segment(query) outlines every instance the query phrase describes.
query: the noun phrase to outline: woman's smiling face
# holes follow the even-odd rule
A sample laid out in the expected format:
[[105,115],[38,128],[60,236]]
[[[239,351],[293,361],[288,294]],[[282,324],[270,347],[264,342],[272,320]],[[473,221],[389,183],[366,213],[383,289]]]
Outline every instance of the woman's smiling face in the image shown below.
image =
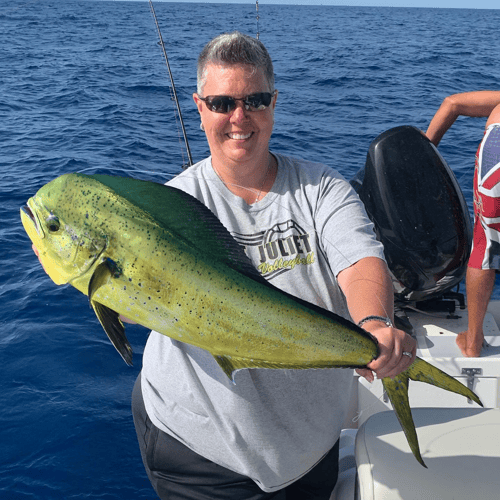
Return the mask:
[[[212,155],[212,161],[218,164],[243,164],[247,162],[260,161],[267,155],[269,142],[272,132],[274,121],[274,109],[276,102],[275,96],[269,107],[260,111],[250,111],[246,110],[242,101],[236,101],[237,108],[227,113],[218,113],[210,111],[205,103],[195,93],[193,96],[198,108]],[[242,98],[252,94],[263,92],[274,92],[269,87],[262,69],[255,69],[248,65],[219,65],[211,64],[206,67],[206,79],[203,88],[203,97],[224,95],[236,98]]]

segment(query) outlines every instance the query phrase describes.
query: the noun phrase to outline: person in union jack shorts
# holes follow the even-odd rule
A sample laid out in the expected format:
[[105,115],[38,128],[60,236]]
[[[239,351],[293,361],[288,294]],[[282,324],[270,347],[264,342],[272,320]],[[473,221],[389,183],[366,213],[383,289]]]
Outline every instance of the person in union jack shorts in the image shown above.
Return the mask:
[[467,270],[466,283],[468,310],[468,329],[458,335],[456,341],[463,355],[467,357],[476,357],[480,355],[484,340],[483,323],[495,282],[495,273],[500,271],[500,91],[476,91],[457,94],[446,97],[432,119],[426,132],[427,136],[436,147],[444,135],[459,116],[480,117],[487,117],[484,135],[476,154],[474,181],[474,221],[473,244]]

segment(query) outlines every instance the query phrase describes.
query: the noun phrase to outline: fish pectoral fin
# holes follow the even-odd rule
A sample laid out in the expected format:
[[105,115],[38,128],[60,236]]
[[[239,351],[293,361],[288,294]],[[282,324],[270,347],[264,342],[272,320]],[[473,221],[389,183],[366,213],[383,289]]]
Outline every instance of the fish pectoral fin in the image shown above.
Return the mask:
[[392,406],[405,435],[411,450],[418,462],[423,466],[427,468],[421,456],[418,440],[409,402],[408,393],[409,377],[405,371],[392,379],[387,377],[381,380],[391,402]]
[[415,427],[410,408],[408,394],[409,380],[424,382],[435,386],[464,396],[476,402],[478,405],[483,406],[482,402],[474,392],[457,380],[438,368],[417,357],[409,369],[403,372],[393,379],[387,378],[382,379],[382,382],[406,437],[411,450],[418,461],[425,467],[426,467],[421,456]]
[[116,263],[112,259],[107,258],[96,267],[89,282],[88,289],[88,293],[89,301],[92,302],[93,296],[97,290],[108,282],[111,278],[120,276],[121,272]]
[[124,325],[119,318],[119,314],[107,307],[95,301],[91,301],[91,304],[104,330],[112,343],[123,359],[129,366],[133,365],[132,360],[133,352],[125,333]]
[[106,259],[97,266],[89,282],[88,293],[90,304],[111,342],[127,364],[132,367],[132,358],[133,352],[126,336],[124,326],[119,318],[119,314],[106,306],[94,300],[93,298],[97,290],[107,283],[111,278],[120,276],[120,271],[115,262],[110,259]]

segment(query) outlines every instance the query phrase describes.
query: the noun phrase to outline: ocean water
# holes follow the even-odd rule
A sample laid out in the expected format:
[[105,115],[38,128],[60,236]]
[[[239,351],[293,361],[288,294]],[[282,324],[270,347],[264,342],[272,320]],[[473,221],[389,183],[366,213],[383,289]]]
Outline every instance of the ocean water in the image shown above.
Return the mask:
[[[141,357],[148,332],[140,327],[128,327],[128,335],[135,353],[135,366],[129,369],[111,346],[83,296],[69,286],[55,286],[41,269],[20,223],[19,209],[44,183],[66,172],[107,173],[163,181],[178,173],[187,159],[171,96],[171,87],[148,2],[103,2],[60,0],[0,0],[0,264],[0,499],[106,499],[135,500],[156,498],[142,467],[130,410],[130,392],[141,365]],[[220,32],[236,30],[259,35],[273,57],[279,96],[272,146],[273,150],[328,163],[350,178],[364,163],[370,142],[381,132],[398,125],[413,125],[424,130],[444,97],[451,93],[482,89],[497,89],[500,78],[500,55],[493,45],[500,22],[500,10],[295,6],[260,4],[258,26],[254,4],[154,3],[169,58],[194,161],[207,156],[208,149],[191,96],[196,84],[196,57],[205,43]],[[481,137],[485,119],[459,119],[443,140],[439,150],[453,168],[471,207],[474,154]]]

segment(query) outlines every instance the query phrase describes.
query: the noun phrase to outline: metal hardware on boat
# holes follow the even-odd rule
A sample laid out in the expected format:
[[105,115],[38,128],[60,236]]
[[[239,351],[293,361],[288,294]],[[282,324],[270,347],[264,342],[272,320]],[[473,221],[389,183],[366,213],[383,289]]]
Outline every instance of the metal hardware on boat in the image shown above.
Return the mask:
[[[483,372],[481,368],[462,368],[461,373],[462,375],[466,375],[467,377],[467,386],[470,390],[474,390],[474,379],[476,375],[482,375],[482,371]],[[473,404],[473,400],[469,399],[467,400],[469,404]]]
[[383,402],[385,403],[389,403],[389,398],[387,393],[384,389],[383,394]]

